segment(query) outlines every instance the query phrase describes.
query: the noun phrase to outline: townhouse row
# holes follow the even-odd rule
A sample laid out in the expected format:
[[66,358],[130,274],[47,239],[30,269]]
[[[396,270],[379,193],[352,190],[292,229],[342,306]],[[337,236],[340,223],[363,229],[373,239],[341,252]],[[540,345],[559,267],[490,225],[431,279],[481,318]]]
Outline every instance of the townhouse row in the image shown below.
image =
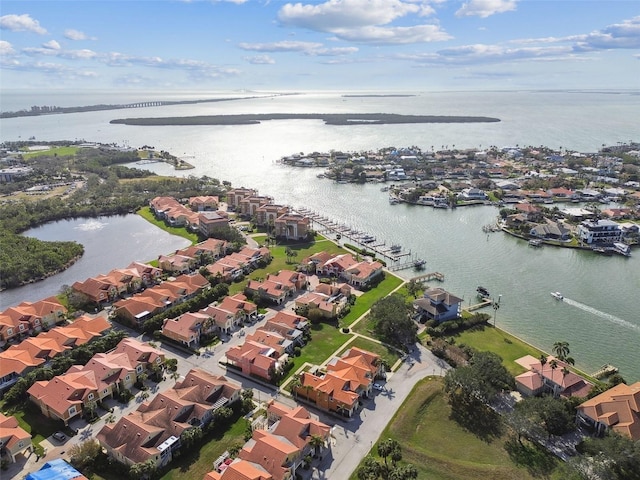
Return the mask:
[[36,368],[44,365],[55,357],[103,336],[112,328],[111,323],[103,317],[95,317],[81,316],[68,325],[55,327],[34,337],[30,337],[0,353],[0,392],[7,390],[21,378]]
[[101,402],[115,397],[121,392],[131,389],[143,372],[147,374],[162,371],[165,356],[163,352],[134,338],[124,338],[111,352],[95,354],[86,365],[73,365],[65,373],[50,380],[37,381],[27,391],[29,398],[41,411],[47,417],[62,421],[66,426],[73,419],[89,411],[94,411]]

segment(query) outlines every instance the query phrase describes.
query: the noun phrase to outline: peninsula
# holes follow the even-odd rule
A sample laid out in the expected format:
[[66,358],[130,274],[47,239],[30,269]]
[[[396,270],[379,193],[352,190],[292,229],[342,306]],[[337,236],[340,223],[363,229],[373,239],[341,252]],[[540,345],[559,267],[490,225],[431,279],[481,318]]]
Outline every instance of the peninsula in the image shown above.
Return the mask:
[[262,121],[275,120],[322,120],[329,125],[371,125],[421,123],[482,123],[501,122],[498,118],[478,116],[446,116],[424,115],[408,115],[377,113],[364,114],[360,113],[336,114],[319,114],[272,113],[267,114],[216,115],[206,116],[174,117],[139,118],[115,119],[110,121],[111,124],[141,125],[148,126],[185,125],[246,125],[257,124]]

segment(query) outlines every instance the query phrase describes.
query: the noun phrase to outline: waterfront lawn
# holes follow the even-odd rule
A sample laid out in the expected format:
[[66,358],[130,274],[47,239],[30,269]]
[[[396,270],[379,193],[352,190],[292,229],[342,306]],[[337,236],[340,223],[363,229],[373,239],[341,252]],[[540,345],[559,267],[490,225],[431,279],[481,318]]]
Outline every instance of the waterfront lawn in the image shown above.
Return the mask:
[[[348,327],[359,318],[368,311],[375,302],[385,297],[405,282],[400,278],[388,272],[385,272],[385,278],[375,287],[359,296],[356,301],[355,305],[351,306],[351,310],[340,322],[342,327]],[[369,332],[359,332],[369,335]]]
[[539,359],[543,352],[500,329],[491,327],[485,327],[481,329],[474,329],[465,331],[456,336],[456,344],[465,344],[481,351],[490,351],[499,355],[503,359],[503,364],[508,371],[515,376],[525,372],[527,370],[514,362],[515,360],[527,354]]
[[379,355],[384,362],[390,367],[392,366],[401,358],[402,354],[393,348],[372,340],[358,336],[341,350],[338,354],[339,357],[347,350],[352,347],[356,347]]
[[144,218],[144,219],[165,231],[173,235],[180,236],[189,240],[194,244],[199,242],[199,236],[195,233],[188,232],[186,228],[182,227],[170,227],[166,225],[164,221],[156,219],[154,215],[151,211],[150,207],[144,207],[139,209],[136,213]]
[[[490,478],[494,480],[526,480],[535,478],[524,468],[517,467],[511,460],[505,448],[505,443],[510,437],[506,434],[487,442],[480,439],[450,419],[451,411],[442,388],[442,379],[438,377],[429,377],[418,383],[382,433],[380,439],[392,438],[398,440],[402,449],[403,462],[412,463],[418,470],[418,478],[428,478],[432,480],[464,480],[472,478]],[[540,453],[541,459],[530,467],[543,477],[557,462],[550,454]],[[375,444],[371,453],[378,461],[382,461],[377,455],[377,448]],[[351,480],[358,479],[355,471],[351,476]]]

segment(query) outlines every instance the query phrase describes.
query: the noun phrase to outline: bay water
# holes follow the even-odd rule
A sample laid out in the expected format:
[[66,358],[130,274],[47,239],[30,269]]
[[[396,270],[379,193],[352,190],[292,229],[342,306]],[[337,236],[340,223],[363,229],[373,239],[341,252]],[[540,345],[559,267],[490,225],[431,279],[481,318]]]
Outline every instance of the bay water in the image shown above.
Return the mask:
[[[593,152],[605,145],[640,140],[640,95],[636,92],[416,92],[411,96],[344,96],[342,92],[308,92],[297,95],[221,102],[17,118],[0,120],[2,141],[35,138],[39,141],[79,139],[139,147],[146,144],[184,158],[197,168],[179,173],[166,164],[148,164],[141,167],[166,175],[208,175],[273,196],[277,203],[306,207],[343,224],[376,236],[378,240],[397,244],[427,262],[425,272],[439,271],[446,275],[442,287],[465,299],[465,303],[474,302],[476,286],[486,286],[495,299],[501,294],[500,308],[495,315],[496,324],[549,353],[555,341],[568,341],[577,366],[590,373],[606,362],[616,365],[628,381],[640,380],[640,251],[635,250],[631,258],[598,256],[592,253],[552,247],[529,248],[526,242],[501,233],[485,234],[481,226],[494,222],[499,211],[493,206],[479,206],[445,210],[406,205],[391,205],[379,185],[338,184],[315,176],[322,170],[284,166],[277,162],[282,156],[298,153],[340,151],[357,152],[389,147],[417,146],[424,150],[448,148],[479,148],[530,145]],[[318,120],[283,120],[243,126],[133,126],[109,124],[113,118],[266,113],[326,113],[388,113],[430,115],[477,115],[501,118],[499,123],[334,126]],[[89,96],[72,97],[60,94],[54,97],[12,97],[10,105],[87,105],[99,103],[120,103],[118,99],[95,101]],[[117,257],[131,246],[125,241],[107,246],[103,254]],[[173,92],[171,99],[207,98],[206,93],[188,92],[182,96]],[[549,292],[561,291],[567,300],[558,303]],[[411,269],[397,272],[406,279],[418,273]],[[150,94],[137,100],[163,100]]]

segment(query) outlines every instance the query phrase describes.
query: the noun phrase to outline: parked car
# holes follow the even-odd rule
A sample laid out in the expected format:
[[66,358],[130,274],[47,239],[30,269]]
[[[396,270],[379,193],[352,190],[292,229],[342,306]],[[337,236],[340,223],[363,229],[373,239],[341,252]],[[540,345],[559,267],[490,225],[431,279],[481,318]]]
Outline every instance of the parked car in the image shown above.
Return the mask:
[[381,385],[377,383],[374,383],[373,386],[374,389],[379,391],[383,391],[384,389],[385,388]]
[[54,439],[60,442],[64,442],[67,438],[67,437],[63,432],[57,431],[59,432],[55,432],[52,436]]

